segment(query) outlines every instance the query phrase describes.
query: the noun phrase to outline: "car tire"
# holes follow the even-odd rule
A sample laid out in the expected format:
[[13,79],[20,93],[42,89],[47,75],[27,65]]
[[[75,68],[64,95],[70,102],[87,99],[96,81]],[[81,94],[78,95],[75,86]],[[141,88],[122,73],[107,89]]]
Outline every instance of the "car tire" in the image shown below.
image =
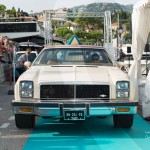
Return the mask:
[[24,128],[33,128],[35,125],[35,116],[33,115],[17,114],[15,114],[15,119],[16,127],[21,129]]
[[133,124],[133,118],[134,118],[132,114],[127,114],[123,115],[113,115],[113,120],[115,129],[116,128],[131,128]]

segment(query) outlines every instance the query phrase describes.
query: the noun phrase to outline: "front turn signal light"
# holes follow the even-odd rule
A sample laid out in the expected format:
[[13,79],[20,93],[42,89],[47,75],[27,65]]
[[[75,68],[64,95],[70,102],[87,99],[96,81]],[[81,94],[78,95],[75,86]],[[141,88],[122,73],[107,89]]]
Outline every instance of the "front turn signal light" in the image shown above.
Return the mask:
[[20,110],[20,112],[28,112],[28,113],[32,112],[33,109],[30,107],[22,107],[18,110]]

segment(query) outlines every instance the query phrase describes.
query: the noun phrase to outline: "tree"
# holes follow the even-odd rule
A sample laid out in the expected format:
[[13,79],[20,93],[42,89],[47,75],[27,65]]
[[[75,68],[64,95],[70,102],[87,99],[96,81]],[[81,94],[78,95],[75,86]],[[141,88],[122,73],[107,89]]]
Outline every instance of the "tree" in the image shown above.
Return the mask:
[[94,25],[94,30],[102,30],[104,34],[104,26],[103,19],[101,18],[95,18],[92,23],[93,27]]
[[21,16],[21,12],[19,7],[16,13],[16,16],[19,17]]
[[79,38],[83,38],[88,37],[88,33],[85,31],[75,31],[75,36],[76,34]]
[[16,11],[15,7],[12,7],[11,12],[12,15],[15,16],[16,16]]
[[87,27],[90,32],[91,28],[92,27],[94,26],[92,26],[94,22],[94,18],[86,18],[82,17],[84,18],[76,18],[75,21],[78,25],[78,26],[82,28],[83,32],[84,30],[84,28]]
[[1,4],[0,7],[0,12],[4,17],[4,15],[6,11],[6,6],[5,6]]
[[81,27],[82,29],[83,32],[84,30],[85,24],[84,20],[81,19],[83,18],[76,18],[75,21],[78,25],[80,29]]
[[7,14],[8,13],[10,17],[12,17],[16,16],[16,11],[14,7],[12,7],[12,9],[7,10]]
[[71,26],[72,26],[72,22],[71,21],[67,21],[66,24],[67,27],[69,27],[69,31]]
[[70,34],[69,32],[66,36],[66,39],[69,40],[72,36],[71,32]]
[[125,35],[124,33],[123,42],[127,44],[128,43],[132,44],[131,43],[132,41],[132,37],[130,33],[126,33]]
[[89,31],[94,30],[103,30],[104,28],[103,20],[100,18],[76,18],[75,21],[78,25],[81,29],[82,27],[83,32],[85,29],[86,26]]
[[103,36],[104,36],[102,32],[92,31],[88,32],[84,31],[76,31],[75,34],[76,35],[80,38],[82,42],[88,41],[89,42],[96,42],[101,40],[102,38],[103,40]]
[[95,41],[102,39],[103,37],[103,33],[95,31],[91,31],[90,33],[89,31],[89,36],[90,34],[91,38],[97,40]]
[[68,36],[67,34],[71,33],[69,34],[73,35],[73,31],[70,30],[66,27],[60,27],[58,28],[57,28],[55,32],[58,37],[62,38],[66,38],[66,34]]
[[55,29],[57,26],[57,21],[56,20],[52,20],[52,25],[53,33],[55,33]]
[[126,27],[126,30],[129,31],[130,31],[130,23],[125,23]]

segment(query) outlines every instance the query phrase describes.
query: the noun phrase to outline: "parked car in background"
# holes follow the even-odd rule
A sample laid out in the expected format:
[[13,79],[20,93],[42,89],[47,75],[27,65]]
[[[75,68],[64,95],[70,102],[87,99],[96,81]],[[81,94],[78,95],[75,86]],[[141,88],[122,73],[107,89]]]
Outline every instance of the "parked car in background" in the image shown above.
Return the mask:
[[[31,51],[30,55],[29,56],[29,61],[33,62],[35,58],[36,58],[38,54],[37,51]],[[15,59],[17,63],[18,58],[22,55],[25,54],[26,51],[19,51],[17,52],[16,53]]]
[[132,126],[134,118],[134,114],[136,114],[137,106],[137,101],[134,101],[134,93],[133,84],[130,80],[127,74],[120,69],[116,63],[110,56],[107,52],[104,47],[92,46],[84,46],[80,45],[78,46],[53,46],[45,48],[42,51],[36,58],[29,69],[20,76],[15,85],[15,98],[12,102],[13,110],[15,117],[16,126],[19,128],[33,128],[35,124],[35,116],[44,117],[42,118],[51,117],[57,117],[62,118],[66,121],[73,121],[84,120],[89,117],[104,116],[113,116],[114,127],[118,127],[129,128]]

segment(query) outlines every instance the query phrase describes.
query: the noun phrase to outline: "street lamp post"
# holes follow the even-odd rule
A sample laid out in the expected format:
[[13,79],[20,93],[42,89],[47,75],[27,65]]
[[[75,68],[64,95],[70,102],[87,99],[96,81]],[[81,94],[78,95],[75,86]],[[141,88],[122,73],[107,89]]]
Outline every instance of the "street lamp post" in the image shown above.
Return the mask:
[[117,35],[118,33],[117,40],[117,44],[118,42],[117,47],[117,58],[119,58],[120,54],[119,48],[121,48],[122,44],[122,39],[121,35],[123,31],[123,28],[120,26],[117,30]]
[[121,34],[123,33],[123,29],[121,25],[118,29],[118,47],[121,47],[122,45],[122,38]]
[[104,44],[104,39],[102,37],[101,41],[103,47]]
[[85,35],[84,39],[85,37],[85,42],[87,46],[87,37]]

